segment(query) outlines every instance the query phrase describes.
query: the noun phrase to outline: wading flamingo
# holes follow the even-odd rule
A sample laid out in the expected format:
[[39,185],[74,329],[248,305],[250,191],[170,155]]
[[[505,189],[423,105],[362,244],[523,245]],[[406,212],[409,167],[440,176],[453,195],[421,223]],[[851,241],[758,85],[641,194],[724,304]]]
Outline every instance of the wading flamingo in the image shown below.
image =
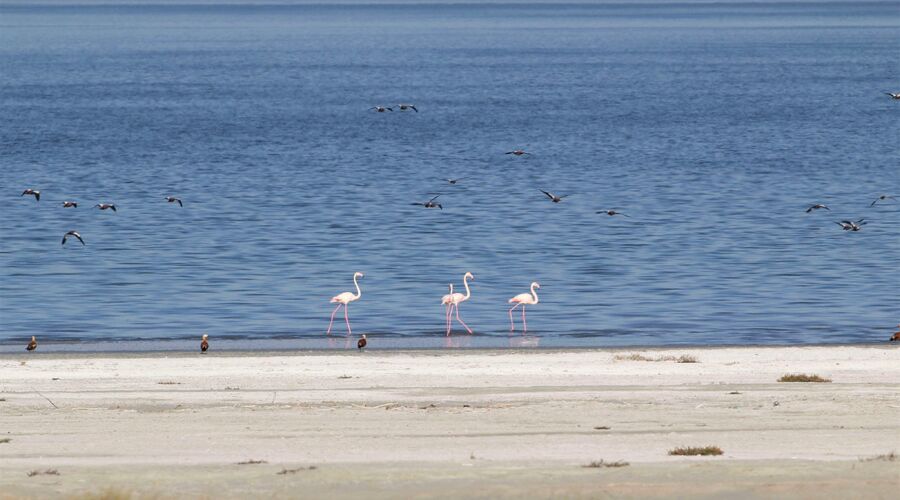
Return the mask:
[[441,304],[446,306],[445,317],[445,324],[448,336],[450,331],[450,313],[452,306],[453,285],[452,282],[449,286],[449,293],[443,296],[441,300]]
[[540,288],[540,284],[536,282],[532,282],[530,286],[530,293],[526,293],[520,294],[510,299],[508,303],[516,305],[509,309],[509,316],[511,323],[511,332],[514,331],[514,324],[512,316],[512,311],[521,304],[522,308],[523,333],[527,331],[526,316],[525,305],[534,305],[538,304],[539,300],[535,290],[536,288]]
[[345,319],[348,330],[348,335],[352,334],[349,321],[348,312],[349,303],[358,300],[361,296],[361,291],[357,281],[359,278],[364,277],[364,273],[360,272],[354,272],[353,281],[357,291],[356,295],[351,292],[343,292],[331,298],[330,303],[338,303],[338,306],[333,311],[327,332],[327,335],[330,335],[335,315],[339,309],[343,306],[345,311]]
[[[466,294],[458,293],[451,293],[451,308],[455,307],[456,311],[456,318],[465,328],[469,334],[473,333],[472,331],[460,317],[459,312],[459,304],[467,300],[471,297],[471,292],[467,280],[470,279],[474,280],[474,275],[470,272],[466,272],[463,279],[466,292]],[[450,333],[450,324],[448,321],[448,336]],[[448,318],[452,323],[452,320],[448,312]]]

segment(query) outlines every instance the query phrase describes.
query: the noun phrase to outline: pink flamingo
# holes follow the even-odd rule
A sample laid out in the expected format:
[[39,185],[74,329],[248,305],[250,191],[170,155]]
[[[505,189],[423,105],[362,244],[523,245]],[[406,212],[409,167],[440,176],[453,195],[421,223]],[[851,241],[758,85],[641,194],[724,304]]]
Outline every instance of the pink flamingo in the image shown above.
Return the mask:
[[[456,293],[451,294],[451,308],[456,307],[456,318],[466,329],[469,334],[473,333],[471,329],[466,324],[459,316],[459,305],[460,303],[468,300],[471,296],[471,292],[467,280],[470,279],[474,280],[474,275],[470,272],[466,272],[463,279],[466,292],[466,294]],[[451,334],[449,327],[447,335]],[[449,319],[449,312],[448,317]]]
[[443,296],[441,300],[441,305],[446,305],[445,320],[445,325],[447,329],[447,333],[449,336],[450,328],[450,324],[451,320],[450,317],[450,313],[452,306],[453,285],[452,282],[449,286],[449,293]]
[[348,309],[349,303],[358,300],[361,296],[361,291],[357,281],[358,278],[364,277],[364,273],[360,272],[354,272],[353,281],[357,291],[356,295],[351,292],[343,292],[331,298],[330,303],[338,303],[331,316],[331,320],[327,331],[327,335],[330,335],[335,315],[342,305],[345,311],[345,319],[348,330],[348,335],[352,334],[348,316]]
[[525,293],[517,295],[509,300],[508,303],[516,305],[509,309],[509,316],[511,323],[511,332],[514,331],[514,324],[512,316],[512,311],[521,304],[522,308],[523,333],[527,331],[526,316],[525,305],[534,305],[538,304],[539,300],[537,295],[535,289],[540,287],[539,283],[535,282],[532,282],[530,288],[530,293]]

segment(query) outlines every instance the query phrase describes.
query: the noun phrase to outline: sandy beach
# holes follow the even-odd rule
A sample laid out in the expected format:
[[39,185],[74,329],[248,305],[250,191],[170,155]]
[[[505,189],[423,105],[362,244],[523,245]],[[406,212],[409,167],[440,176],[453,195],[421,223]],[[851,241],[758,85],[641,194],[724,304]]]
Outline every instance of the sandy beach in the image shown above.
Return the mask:
[[[167,353],[71,355],[37,353],[5,356],[0,362],[0,498],[65,497],[111,493],[123,496],[235,498],[246,497],[368,498],[627,497],[823,497],[890,498],[900,487],[900,460],[888,456],[900,450],[900,348],[889,346],[758,347],[612,350],[329,352],[178,354]],[[722,456],[689,457],[669,456],[668,451],[683,446],[720,446]],[[831,383],[781,383],[776,380],[788,373],[817,374]],[[584,467],[600,461],[628,463],[619,467]],[[677,362],[680,356],[692,356],[697,363]],[[50,470],[58,474],[27,475]]]

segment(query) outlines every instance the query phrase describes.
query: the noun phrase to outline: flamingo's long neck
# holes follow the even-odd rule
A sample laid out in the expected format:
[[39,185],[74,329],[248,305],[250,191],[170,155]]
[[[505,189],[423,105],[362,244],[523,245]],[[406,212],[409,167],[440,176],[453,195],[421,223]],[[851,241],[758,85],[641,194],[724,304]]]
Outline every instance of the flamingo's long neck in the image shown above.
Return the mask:
[[357,293],[354,300],[358,300],[361,296],[361,290],[358,284],[358,276],[354,274],[354,279],[353,279],[355,287],[356,287]]
[[537,304],[539,301],[535,288],[535,284],[532,284],[530,290],[532,295],[534,299],[534,304]]
[[466,294],[463,300],[467,300],[471,297],[471,292],[467,281],[468,279],[468,275],[464,275],[464,285],[466,292]]

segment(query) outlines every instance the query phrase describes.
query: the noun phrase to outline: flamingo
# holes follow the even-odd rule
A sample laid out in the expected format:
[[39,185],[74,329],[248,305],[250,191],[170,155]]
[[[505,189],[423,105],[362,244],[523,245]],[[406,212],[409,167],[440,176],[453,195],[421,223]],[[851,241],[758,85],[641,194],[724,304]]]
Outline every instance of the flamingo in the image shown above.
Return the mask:
[[353,281],[357,291],[356,295],[351,292],[343,292],[331,298],[330,303],[338,303],[331,316],[331,320],[327,331],[327,335],[330,335],[335,315],[342,305],[345,311],[345,319],[348,330],[348,335],[352,334],[348,316],[348,309],[349,303],[358,300],[361,296],[361,291],[357,281],[359,278],[364,277],[364,273],[360,272],[354,272]]
[[452,306],[453,285],[451,282],[449,285],[449,293],[443,296],[441,300],[441,305],[446,305],[445,320],[445,324],[447,328],[447,333],[449,336],[450,328],[450,313]]
[[538,304],[539,300],[535,290],[536,288],[540,288],[540,284],[536,282],[532,282],[530,286],[530,293],[525,293],[517,295],[509,300],[508,303],[516,305],[509,309],[509,316],[511,323],[511,332],[514,331],[514,324],[512,316],[512,311],[521,304],[522,308],[523,333],[527,332],[525,305],[534,305]]
[[[469,334],[473,333],[472,331],[460,317],[459,312],[459,305],[460,303],[468,300],[471,296],[471,292],[467,280],[470,279],[474,280],[474,275],[470,272],[466,272],[463,279],[466,292],[466,294],[458,293],[452,293],[451,296],[450,308],[456,307],[456,318],[466,329]],[[448,309],[448,336],[450,333],[450,313]]]

